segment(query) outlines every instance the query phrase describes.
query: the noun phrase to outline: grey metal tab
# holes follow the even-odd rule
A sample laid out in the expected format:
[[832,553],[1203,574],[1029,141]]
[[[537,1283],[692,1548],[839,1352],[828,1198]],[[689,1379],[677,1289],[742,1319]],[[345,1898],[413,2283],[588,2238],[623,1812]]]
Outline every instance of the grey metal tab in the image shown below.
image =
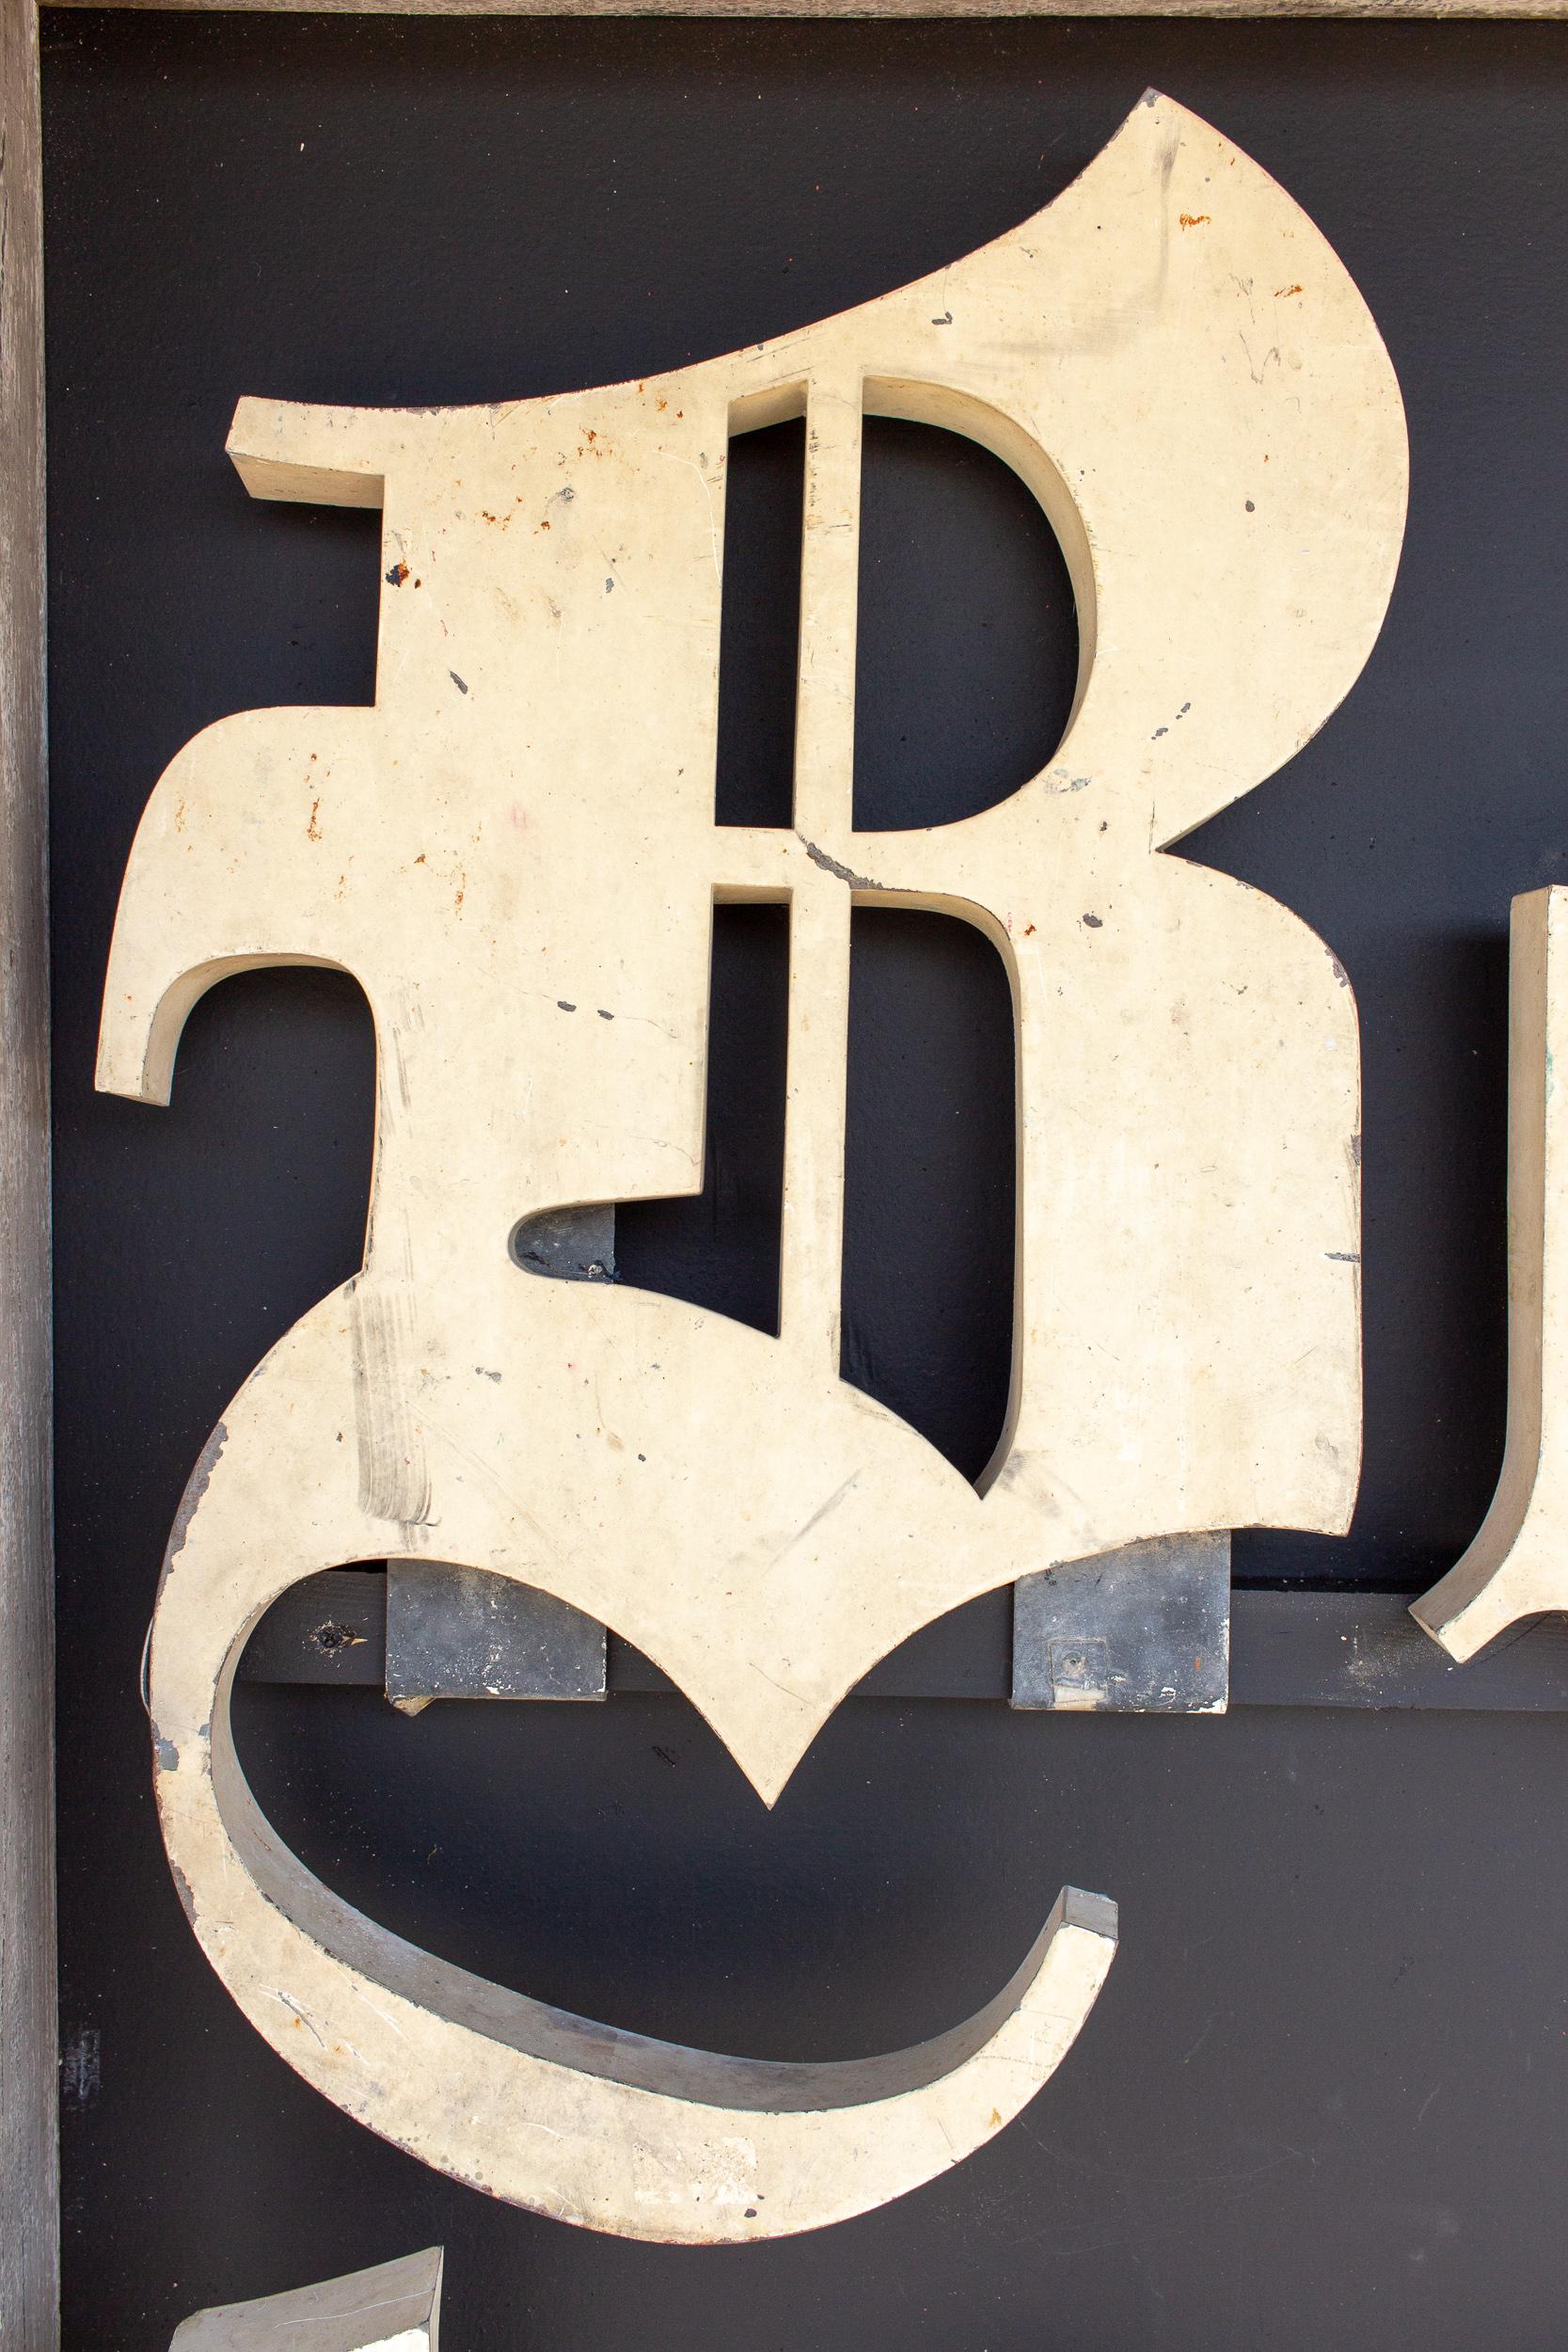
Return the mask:
[[388,1697],[409,1713],[436,1697],[480,1699],[602,1699],[607,1692],[605,1627],[545,1592],[482,1571],[439,1561],[388,1560],[387,1576],[385,1686]]
[[[1337,1591],[1238,1589],[1231,1594],[1230,1706],[1568,1712],[1568,1619],[1557,1613],[1513,1629],[1462,1668],[1424,1634],[1409,1613],[1409,1595],[1345,1587]],[[290,1587],[268,1610],[248,1643],[238,1672],[249,1682],[384,1688],[388,1577],[377,1568],[323,1571]],[[853,1695],[862,1698],[996,1699],[1008,1692],[1013,1674],[1013,1594],[1006,1590],[981,1597],[913,1636],[864,1677]],[[611,1693],[668,1692],[674,1686],[628,1645],[618,1641],[610,1647],[608,1680]]]
[[1230,1534],[1227,1532],[1158,1538],[1055,1565],[1018,1581],[1014,1588],[1011,1703],[1016,1708],[1212,1713],[1226,1709],[1228,1684]]

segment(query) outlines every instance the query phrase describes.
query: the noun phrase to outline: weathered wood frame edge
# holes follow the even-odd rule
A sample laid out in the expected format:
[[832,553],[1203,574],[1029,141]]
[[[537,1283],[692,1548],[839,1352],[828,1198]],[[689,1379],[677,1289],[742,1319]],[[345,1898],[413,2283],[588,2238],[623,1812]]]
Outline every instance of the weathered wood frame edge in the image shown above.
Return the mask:
[[40,135],[37,14],[31,0],[0,0],[0,1025],[7,1080],[0,1091],[0,2339],[4,2352],[48,2352],[57,2340],[58,2198],[54,1763],[54,1666],[46,744],[44,686],[44,484]]
[[86,8],[107,4],[138,10],[180,9],[457,16],[758,18],[813,20],[988,19],[1056,18],[1277,19],[1380,18],[1419,21],[1476,19],[1561,20],[1568,16],[1568,0],[41,0],[44,6]]

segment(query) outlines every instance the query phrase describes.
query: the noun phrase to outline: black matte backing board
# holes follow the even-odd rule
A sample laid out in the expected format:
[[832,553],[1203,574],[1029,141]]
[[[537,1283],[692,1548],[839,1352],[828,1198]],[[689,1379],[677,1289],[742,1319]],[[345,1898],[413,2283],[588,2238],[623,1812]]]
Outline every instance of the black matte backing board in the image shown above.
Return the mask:
[[[221,453],[241,393],[398,405],[517,396],[649,373],[804,324],[960,256],[1050,199],[1153,82],[1214,121],[1304,202],[1361,284],[1401,372],[1414,444],[1412,522],[1388,626],[1360,687],[1292,766],[1183,846],[1292,905],[1334,945],[1358,991],[1364,1038],[1368,1422],[1362,1508],[1348,1541],[1239,1536],[1237,1574],[1418,1590],[1464,1548],[1491,1493],[1502,1436],[1506,923],[1512,895],[1568,876],[1564,271],[1568,271],[1568,47],[1558,26],[1314,24],[798,25],[116,15],[45,16],[55,1103],[66,2343],[71,2352],[159,2352],[184,2312],[446,2243],[451,2352],[846,2352],[895,2343],[943,2352],[1415,2352],[1556,2344],[1564,2332],[1568,1894],[1560,1844],[1568,1716],[1255,1714],[1191,1723],[1017,1718],[996,1704],[850,1702],[768,1817],[683,1701],[624,1696],[600,1708],[438,1706],[410,1724],[371,1692],[245,1687],[241,1745],[274,1820],[315,1868],[388,1924],[510,1984],[630,2026],[759,2055],[841,2056],[918,2039],[974,2009],[1011,1973],[1065,1879],[1121,1900],[1124,1947],[1080,2045],[1038,2102],[987,2151],[912,2199],[815,2238],[718,2253],[631,2247],[485,2202],[371,2137],[302,2086],[245,2026],[198,1956],[167,1881],[153,1819],[136,1666],[168,1522],[206,1431],[270,1342],[356,1263],[368,1178],[372,1040],[349,984],[305,972],[230,981],[192,1017],[169,1112],[92,1097],[92,1036],[119,870],[158,770],[198,726],[230,709],[373,692],[374,518],[251,504]],[[1008,1041],[988,950],[940,919],[879,916],[858,936],[847,1311],[854,1372],[962,1460],[982,1451],[1006,1331]],[[999,470],[887,427],[870,452],[860,787],[881,823],[941,815],[1018,780],[1059,697],[1071,638],[1054,552]],[[764,913],[731,926],[718,957],[711,1183],[703,1203],[622,1230],[626,1272],[766,1321],[778,1145],[778,945]],[[725,720],[761,788],[781,722],[768,633],[737,627],[748,699]],[[781,561],[792,459],[758,453],[747,496],[759,599]]]

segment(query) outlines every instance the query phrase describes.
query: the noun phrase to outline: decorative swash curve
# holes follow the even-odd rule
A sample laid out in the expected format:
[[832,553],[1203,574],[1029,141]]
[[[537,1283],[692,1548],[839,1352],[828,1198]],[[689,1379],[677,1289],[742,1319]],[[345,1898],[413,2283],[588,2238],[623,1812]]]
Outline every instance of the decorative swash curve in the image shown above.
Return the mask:
[[263,1498],[311,1347],[332,1339],[348,1308],[339,1294],[294,1328],[251,1377],[203,1453],[172,1538],[155,1620],[150,1683],[160,1820],[182,1899],[203,1948],[249,2020],[304,2077],[358,2121],[463,2181],[510,2201],[623,2235],[694,2245],[771,2237],[851,2217],[933,2177],[993,2136],[1033,2096],[1071,2045],[1115,1956],[1116,1907],[1098,1897],[1065,1889],[1036,1946],[994,2000],[955,2030],[918,2047],[863,2060],[791,2065],[698,2052],[593,2023],[496,1985],[419,1949],[365,1916],[313,1876],[279,1838],[250,1794],[230,1724],[232,1681],[247,1637],[267,1607],[305,1568],[280,1515]]

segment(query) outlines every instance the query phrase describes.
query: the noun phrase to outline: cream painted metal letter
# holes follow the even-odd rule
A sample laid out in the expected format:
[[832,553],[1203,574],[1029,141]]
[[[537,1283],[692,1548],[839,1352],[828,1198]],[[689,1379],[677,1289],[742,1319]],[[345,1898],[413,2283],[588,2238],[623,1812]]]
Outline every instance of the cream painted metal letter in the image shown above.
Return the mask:
[[1558,1072],[1568,1065],[1568,888],[1554,887],[1517,897],[1513,903],[1511,934],[1508,1223],[1509,1375],[1507,1436],[1503,1466],[1493,1503],[1473,1543],[1447,1575],[1411,1608],[1416,1619],[1461,1663],[1518,1619],[1568,1606],[1568,1117]]
[[[131,854],[107,979],[99,1083],[159,1103],[191,1004],[227,973],[286,961],[339,965],[364,986],[378,1034],[377,1150],[363,1270],[280,1341],[231,1404],[196,1471],[169,1547],[150,1661],[163,1831],[203,1947],[253,2023],[305,2076],[372,2127],[495,2194],[626,2234],[699,2241],[768,2235],[860,2212],[956,2162],[1020,2109],[1070,2046],[1112,1958],[1111,1906],[1069,1891],[1011,1984],[976,2018],[924,2049],[837,2067],[768,2067],[640,2042],[543,2009],[409,1949],[312,1881],[257,1812],[229,1736],[229,1688],[249,1629],[290,1582],[330,1564],[424,1555],[532,1583],[613,1627],[674,1678],[770,1803],[832,1710],[875,1661],[921,1624],[1023,1573],[1149,1537],[1260,1523],[1342,1530],[1359,1469],[1358,1031],[1349,985],[1326,946],[1277,902],[1164,850],[1290,759],[1354,684],[1380,628],[1403,531],[1404,420],[1388,357],[1345,269],[1286,194],[1212,128],[1151,92],[1083,177],[1036,219],[927,280],[819,325],[662,378],[499,406],[422,413],[240,403],[229,448],[255,495],[380,507],[385,581],[374,707],[245,712],[198,736],[158,783]],[[899,1420],[838,1377],[848,925],[853,905],[937,907],[978,925],[1006,961],[1016,1010],[1020,1162],[1014,1391],[1005,1438],[977,1490]],[[1074,715],[1054,760],[1006,803],[929,832],[856,834],[851,801],[861,424],[865,413],[920,419],[982,441],[1034,488],[1069,560],[1084,650]],[[663,1296],[534,1279],[508,1251],[518,1220],[553,1209],[699,1190],[711,908],[726,898],[787,901],[793,940],[780,1333],[770,1337]],[[713,804],[725,467],[731,435],[804,411],[807,457],[794,826],[717,829]]]
[[443,2250],[435,2249],[308,2287],[237,2304],[209,2308],[193,2314],[176,2329],[169,2352],[437,2352]]

